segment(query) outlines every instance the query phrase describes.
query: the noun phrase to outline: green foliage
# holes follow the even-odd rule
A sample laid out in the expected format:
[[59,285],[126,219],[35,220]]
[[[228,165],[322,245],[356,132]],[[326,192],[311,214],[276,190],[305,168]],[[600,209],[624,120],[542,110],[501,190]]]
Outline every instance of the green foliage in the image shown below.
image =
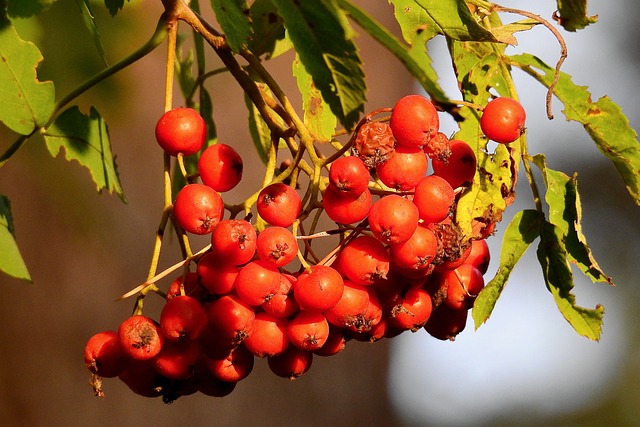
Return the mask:
[[[640,205],[640,147],[635,130],[629,126],[629,122],[619,106],[609,98],[605,96],[593,103],[588,87],[575,85],[568,74],[561,72],[559,81],[554,91],[554,95],[565,105],[563,112],[567,119],[581,123],[602,154],[612,161],[624,181],[628,191],[636,204]],[[526,72],[547,87],[553,82],[554,69],[529,53],[510,57],[511,63]]]
[[18,134],[29,135],[37,128],[45,125],[52,115],[54,106],[54,86],[52,82],[39,82],[36,75],[37,64],[44,59],[37,47],[33,44],[20,38],[14,28],[9,21],[0,19],[0,88],[0,120],[9,128]]
[[106,190],[110,193],[116,193],[124,202],[126,199],[118,175],[116,163],[111,148],[107,125],[96,109],[92,107],[88,116],[83,114],[75,105],[63,112],[47,130],[44,137],[48,149],[52,156],[57,156],[64,147],[66,160],[75,160],[89,171],[98,191]]
[[352,31],[343,12],[332,0],[322,0],[311,2],[300,2],[296,0],[272,0],[283,20],[289,36],[301,62],[313,78],[315,85],[345,128],[351,129],[358,119],[358,115],[363,112],[366,86],[360,57],[355,44],[352,39]]
[[597,22],[597,16],[587,16],[587,0],[557,0],[558,7],[557,18],[558,23],[564,27],[568,31],[574,31],[585,28],[588,25]]
[[211,4],[222,30],[226,37],[227,42],[233,51],[238,52],[246,46],[248,40],[252,34],[252,28],[250,20],[250,12],[245,0],[211,0]]
[[[427,92],[436,106],[457,119],[459,128],[453,137],[468,142],[477,157],[477,171],[472,187],[461,190],[454,218],[468,239],[483,237],[514,201],[517,178],[522,167],[533,192],[535,208],[517,212],[505,231],[498,270],[477,298],[472,314],[476,328],[488,320],[516,265],[533,242],[538,239],[537,253],[545,284],[563,316],[579,334],[594,340],[600,339],[603,307],[584,308],[577,305],[573,292],[573,267],[594,282],[613,283],[597,264],[581,228],[582,210],[576,176],[549,169],[544,155],[529,156],[526,135],[509,145],[489,145],[479,126],[483,107],[493,96],[519,97],[510,73],[517,67],[548,89],[563,105],[565,118],[581,123],[602,154],[613,162],[633,200],[640,206],[640,147],[637,136],[619,106],[605,96],[594,102],[587,88],[573,83],[571,77],[530,54],[507,56],[505,47],[518,44],[516,35],[542,24],[549,29],[551,24],[526,11],[522,19],[503,25],[500,6],[481,0],[388,0],[389,10],[395,17],[401,36],[349,0],[210,0],[209,4],[216,20],[185,36],[193,37],[194,47],[184,53],[180,38],[173,68],[186,105],[198,109],[208,124],[208,146],[217,142],[215,105],[203,82],[225,71],[231,74],[244,90],[250,131],[258,154],[266,166],[265,183],[273,179],[278,151],[286,148],[298,161],[306,151],[316,169],[301,161],[299,169],[311,176],[324,160],[314,144],[329,142],[325,146],[341,147],[334,134],[351,132],[361,117],[367,96],[367,81],[352,23],[390,52]],[[107,68],[56,102],[53,83],[38,81],[36,70],[43,58],[35,45],[20,38],[8,17],[32,17],[47,8],[54,0],[0,0],[0,120],[19,137],[0,157],[0,168],[39,130],[51,155],[56,157],[63,148],[66,160],[75,160],[89,171],[98,191],[106,190],[125,200],[105,120],[93,106],[87,116],[76,105],[62,111],[81,94],[148,54],[167,38],[169,14],[162,16],[152,39],[126,58]],[[0,195],[0,271],[30,282],[30,276],[17,248],[9,199]],[[452,101],[441,88],[426,43],[437,36],[446,40],[462,100]],[[302,100],[301,119],[263,63],[290,51],[292,72]],[[586,0],[558,0],[557,23],[572,32],[597,21],[586,13]],[[87,28],[106,66],[106,57],[89,0],[76,0]],[[226,66],[213,71],[205,67],[205,42],[218,41],[215,51]],[[191,0],[192,13],[179,16],[182,21],[194,27],[202,24],[199,1]],[[303,196],[310,206],[319,201],[320,178],[313,175],[310,190]],[[107,10],[114,17],[124,6],[125,0],[104,0]],[[178,168],[172,181],[174,194],[187,180]],[[184,159],[186,173],[195,173],[198,154]],[[541,170],[545,192],[540,194],[531,166]],[[233,208],[236,213],[246,209],[252,198]],[[167,0],[164,7],[171,7],[175,2]],[[209,30],[211,38],[200,37]],[[296,177],[289,168],[285,175]]]
[[19,251],[18,246],[15,240],[15,233],[9,200],[5,195],[0,195],[0,270],[13,277],[31,282],[31,278],[26,265]]

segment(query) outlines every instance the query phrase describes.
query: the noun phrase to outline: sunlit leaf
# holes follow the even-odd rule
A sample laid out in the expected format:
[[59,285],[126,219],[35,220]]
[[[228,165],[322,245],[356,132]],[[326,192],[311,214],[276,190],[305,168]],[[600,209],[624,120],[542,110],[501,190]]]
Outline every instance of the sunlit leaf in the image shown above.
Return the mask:
[[587,0],[557,0],[557,6],[556,21],[568,31],[574,31],[582,29],[591,24],[597,22],[598,15],[590,16],[587,13]]
[[517,40],[513,33],[530,30],[533,26],[541,24],[537,21],[532,19],[527,18],[527,19],[522,20],[508,24],[491,28],[491,32],[495,37],[500,42],[512,45],[517,45]]
[[43,58],[39,50],[33,43],[22,40],[8,20],[0,20],[0,120],[9,128],[15,132],[24,135],[29,135],[38,127],[45,125],[53,113],[55,96],[53,81],[40,82],[37,77],[36,69],[39,63]]
[[9,199],[5,195],[0,195],[0,271],[1,271],[15,278],[31,282],[31,278],[25,263],[20,253],[15,240],[15,234]]
[[545,199],[549,207],[549,222],[555,225],[561,231],[570,261],[576,264],[582,272],[594,282],[606,282],[612,285],[612,280],[603,272],[593,256],[591,251],[586,242],[586,238],[582,232],[581,222],[582,218],[582,208],[577,187],[577,175],[570,177],[563,173],[549,169],[543,155],[538,155],[533,158],[542,172],[547,188]]
[[574,286],[571,268],[568,262],[568,254],[562,238],[562,231],[554,225],[546,221],[542,223],[540,241],[537,251],[537,256],[541,265],[545,282],[564,318],[568,321],[578,334],[593,340],[599,340],[601,334],[604,309],[601,305],[597,305],[593,310],[576,305],[575,297],[571,292]]
[[290,50],[293,46],[286,34],[282,17],[277,14],[277,10],[271,0],[256,0],[251,6],[251,14],[253,25],[253,34],[248,43],[248,48],[254,55],[259,57],[265,55],[265,59],[270,59]]
[[[591,95],[586,86],[578,86],[573,83],[570,76],[565,73],[561,73],[559,81],[554,91],[555,96],[564,104],[563,112],[568,120],[580,122],[596,144],[601,153],[612,161],[623,180],[629,193],[636,204],[640,205],[640,147],[635,130],[630,126],[628,118],[624,114],[619,106],[606,96],[599,99],[594,103],[591,99]],[[547,87],[552,83],[555,70],[536,57],[528,54],[524,54],[510,57],[512,63],[519,67]]]
[[126,199],[119,179],[116,162],[112,152],[107,125],[96,109],[92,107],[88,116],[83,114],[76,105],[63,112],[47,130],[44,137],[48,149],[52,156],[56,157],[64,147],[65,158],[70,161],[75,159],[82,166],[88,169],[99,193],[105,189],[110,193],[116,193],[124,202]]
[[211,0],[211,4],[223,32],[231,49],[236,52],[240,51],[247,43],[252,33],[252,28],[250,18],[250,11],[245,0]]
[[345,1],[340,1],[341,5],[353,20],[370,35],[380,43],[403,63],[407,69],[429,95],[434,102],[441,105],[449,104],[449,100],[438,83],[438,77],[431,64],[432,62],[426,50],[426,42],[430,36],[426,33],[409,34],[414,37],[408,41],[408,46],[394,36],[390,31],[352,3]]
[[314,83],[333,112],[347,129],[351,129],[358,120],[360,114],[364,109],[366,86],[361,58],[352,38],[352,31],[344,14],[332,0],[317,0],[312,2],[293,0],[272,0],[284,22],[289,36],[295,47],[301,62],[313,78]]
[[394,16],[400,27],[403,37],[406,42],[411,44],[417,35],[425,36],[427,41],[440,33],[438,26],[425,9],[414,0],[387,0],[394,6]]
[[83,21],[92,38],[104,65],[108,66],[105,49],[102,44],[101,37],[97,27],[93,13],[91,9],[89,0],[76,0],[77,5],[80,9]]
[[308,73],[297,57],[293,62],[293,73],[296,78],[298,88],[302,96],[304,116],[304,123],[318,142],[329,142],[334,134],[337,123],[336,117],[331,111],[329,106],[323,99],[320,92],[313,83],[312,77]]
[[454,40],[467,41],[473,41],[498,42],[492,33],[477,23],[470,11],[466,1],[460,0],[416,0],[415,2],[425,10],[426,14],[430,17],[431,21],[437,28],[437,32],[446,36]]
[[494,277],[483,289],[479,294],[474,303],[472,315],[476,329],[480,327],[490,316],[500,295],[506,284],[514,268],[531,244],[539,235],[541,222],[543,218],[541,214],[534,210],[523,210],[516,214],[504,232],[498,269]]

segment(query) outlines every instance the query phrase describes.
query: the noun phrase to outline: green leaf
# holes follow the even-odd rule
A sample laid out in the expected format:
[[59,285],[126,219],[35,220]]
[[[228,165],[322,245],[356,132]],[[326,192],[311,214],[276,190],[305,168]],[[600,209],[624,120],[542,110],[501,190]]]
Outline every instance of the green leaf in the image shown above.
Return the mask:
[[534,210],[523,210],[516,214],[506,229],[503,238],[501,250],[499,267],[493,279],[481,291],[474,303],[472,315],[476,329],[488,320],[502,291],[506,284],[514,268],[531,244],[539,235],[541,222],[543,218],[541,214]]
[[85,25],[90,33],[103,62],[105,66],[108,66],[108,63],[105,50],[102,44],[101,37],[96,24],[94,15],[91,10],[89,0],[76,0],[77,5],[80,9]]
[[541,228],[540,242],[538,246],[537,254],[543,273],[546,284],[563,316],[580,335],[593,340],[599,340],[601,333],[604,309],[600,304],[593,309],[588,309],[576,305],[575,296],[570,292],[573,288],[573,277],[568,260],[569,256],[562,240],[562,231],[554,225],[545,221]]
[[429,40],[439,34],[440,32],[436,23],[423,7],[419,6],[415,0],[389,0],[389,3],[393,5],[394,9],[394,16],[400,27],[404,40],[408,43],[413,44],[415,38],[419,35]]
[[64,147],[66,160],[77,160],[80,165],[88,169],[100,193],[104,188],[110,193],[116,193],[122,200],[127,202],[120,183],[115,160],[112,153],[107,125],[96,109],[92,106],[89,116],[82,114],[76,105],[63,112],[47,130],[44,137],[48,149],[52,156],[56,157]]
[[5,195],[0,195],[0,270],[13,277],[30,282],[32,281],[30,275],[16,243],[15,238],[13,221],[9,199]]
[[[53,4],[56,0],[6,0],[7,11],[9,16],[13,18],[29,18],[40,13]],[[0,10],[2,7],[2,1],[0,1]]]
[[598,16],[587,16],[587,0],[557,0],[557,12],[554,16],[557,22],[561,25],[568,31],[574,32],[577,30],[582,29],[591,24],[597,22]]
[[544,155],[538,155],[533,158],[535,163],[542,172],[547,188],[545,199],[549,207],[549,222],[556,226],[562,234],[570,261],[576,264],[584,274],[594,282],[606,282],[613,285],[611,278],[603,272],[594,258],[590,249],[586,242],[586,238],[582,232],[581,222],[582,218],[582,209],[577,186],[577,175],[570,177],[561,172],[548,169]]
[[9,128],[15,132],[24,135],[29,135],[37,128],[45,125],[53,113],[55,94],[53,81],[41,82],[37,79],[36,68],[43,58],[37,47],[32,43],[20,39],[14,27],[6,20],[0,20],[0,120]]
[[[118,12],[123,9],[124,5],[124,0],[104,0],[105,5],[112,17],[115,17]],[[127,0],[128,2],[131,0]]]
[[329,106],[323,99],[320,92],[313,83],[311,75],[309,75],[297,56],[293,62],[293,73],[296,78],[298,87],[302,96],[304,116],[304,123],[317,141],[322,142],[329,142],[334,134],[337,123],[336,117],[331,111]]
[[216,16],[217,20],[220,25],[230,47],[233,51],[238,52],[244,48],[252,34],[252,29],[250,17],[250,10],[245,0],[211,0],[211,4]]
[[[605,96],[593,102],[587,87],[575,85],[568,74],[561,72],[559,81],[554,91],[555,96],[565,105],[563,112],[567,119],[582,123],[585,129],[603,155],[612,161],[623,180],[629,193],[636,204],[640,206],[640,147],[635,130],[630,126],[627,118],[623,113],[620,107],[609,98]],[[512,63],[517,66],[547,87],[552,83],[555,70],[533,55],[523,54],[510,57]]]
[[355,45],[351,39],[352,31],[344,14],[338,7],[334,0],[301,1],[295,0],[272,0],[284,22],[285,26],[303,65],[307,70],[324,99],[346,129],[351,129],[357,121],[360,113],[364,110],[366,87],[361,59]]
[[[431,98],[435,102],[440,105],[445,105],[450,103],[448,98],[438,83],[438,77],[435,71],[431,65],[431,59],[428,54],[426,48],[426,42],[428,39],[428,34],[424,32],[415,35],[411,40],[411,44],[408,46],[398,39],[384,26],[376,21],[362,10],[358,8],[350,2],[341,0],[340,5],[350,16],[353,20],[371,36],[400,60],[411,74],[421,85]],[[414,36],[413,32],[409,35]]]
[[[519,144],[497,145],[493,154],[487,150],[487,141],[480,128],[480,115],[477,110],[463,106],[459,111],[461,119],[459,123],[460,129],[452,138],[464,141],[470,145],[475,154],[477,162],[477,172],[474,178],[474,185],[462,194],[456,209],[456,219],[466,236],[477,237],[483,233],[483,228],[489,227],[493,223],[501,221],[504,210],[515,198],[515,186],[521,154]],[[500,94],[508,94],[510,71],[501,60],[504,46],[490,43],[460,42],[454,41],[450,45],[455,70],[466,101],[484,106],[494,90]]]
[[[473,41],[494,42],[498,41],[492,33],[477,23],[470,11],[466,1],[462,0],[417,0],[414,2],[421,6],[432,21],[428,24],[435,25],[437,33],[444,35],[453,40],[466,41]],[[431,28],[427,31],[433,31]]]
[[495,37],[500,42],[512,45],[517,45],[517,40],[514,35],[515,32],[526,31],[530,30],[533,26],[541,24],[538,21],[528,18],[523,20],[504,25],[491,28],[491,32]]
[[256,0],[251,7],[251,14],[253,25],[253,35],[249,40],[248,45],[248,49],[257,57],[264,55],[266,59],[270,59],[290,50],[293,46],[286,34],[282,17],[279,16],[276,9],[271,0]]

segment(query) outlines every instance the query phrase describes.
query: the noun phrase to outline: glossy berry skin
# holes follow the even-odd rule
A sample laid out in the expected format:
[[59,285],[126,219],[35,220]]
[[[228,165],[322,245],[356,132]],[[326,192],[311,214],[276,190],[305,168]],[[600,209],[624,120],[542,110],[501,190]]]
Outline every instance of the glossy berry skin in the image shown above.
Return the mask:
[[372,232],[377,239],[386,244],[391,244],[400,243],[409,239],[417,228],[419,219],[419,215],[418,208],[409,200],[398,195],[392,194],[381,198],[372,205],[368,215],[369,225]]
[[380,180],[387,186],[399,191],[409,191],[413,189],[427,172],[428,166],[428,162],[427,157],[420,147],[411,147],[397,146],[392,156],[387,161],[376,166],[376,172]]
[[339,268],[342,273],[355,283],[361,285],[369,285],[374,283],[378,279],[385,278],[389,270],[389,254],[387,248],[377,239],[372,236],[366,235],[360,235],[348,243],[341,251],[339,257]]
[[437,111],[431,101],[420,95],[412,94],[414,95],[408,95],[398,100],[393,109],[389,125],[398,144],[410,147],[421,147],[425,145],[432,136],[436,135],[439,129],[439,119]]
[[333,268],[323,265],[315,265],[300,275],[293,286],[294,296],[301,309],[312,311],[325,311],[331,309],[337,304],[341,297],[344,289],[344,282],[340,274]]
[[218,359],[213,359],[205,358],[205,363],[211,374],[216,378],[224,382],[235,383],[247,377],[252,372],[255,361],[254,355],[244,346],[239,346],[228,353],[225,357]]
[[473,180],[476,173],[476,165],[477,161],[476,156],[472,148],[465,141],[459,140],[452,140],[448,143],[450,144],[451,154],[446,162],[432,158],[432,166],[434,174],[443,178],[455,189],[462,186],[470,184]]
[[194,154],[201,150],[206,140],[207,134],[206,125],[203,119],[198,112],[190,108],[175,108],[164,113],[160,118],[156,125],[155,132],[156,139],[159,145],[170,155],[175,156],[182,154],[186,156]]
[[227,219],[219,222],[212,231],[211,236],[212,251],[227,263],[238,265],[242,265],[250,261],[255,255],[257,235],[253,225],[247,221],[235,219]]
[[473,240],[471,244],[471,250],[465,262],[472,265],[478,269],[483,275],[487,272],[490,262],[490,253],[488,245],[485,239],[479,240]]
[[183,380],[189,378],[193,375],[193,369],[202,353],[199,345],[197,341],[187,341],[175,342],[167,341],[158,355],[151,359],[155,369],[166,378],[177,380]]
[[217,253],[209,252],[202,257],[198,262],[196,272],[202,286],[210,293],[216,295],[222,295],[227,294],[233,291],[235,284],[235,279],[239,273],[240,269],[237,265],[226,262]]
[[324,313],[329,323],[334,326],[342,328],[353,327],[357,328],[362,326],[366,312],[369,306],[369,294],[367,287],[356,284],[347,279],[344,282],[344,288],[342,297],[334,307]]
[[275,317],[280,317],[285,318],[290,316],[299,310],[299,306],[294,297],[292,288],[297,279],[293,275],[286,273],[281,273],[280,278],[280,286],[278,292],[270,299],[262,304],[261,307],[264,311]]
[[368,188],[369,180],[370,176],[369,171],[364,162],[359,158],[355,156],[349,156],[345,157],[341,157],[332,162],[329,174],[329,183],[342,193],[347,193],[352,196],[356,197],[361,194],[364,190]]
[[288,320],[283,317],[276,317],[266,312],[260,312],[256,314],[254,329],[253,333],[246,339],[244,340],[243,345],[253,354],[262,358],[275,355],[284,352],[290,343],[287,331]]
[[329,324],[325,315],[319,312],[309,311],[300,311],[287,323],[287,333],[291,344],[304,350],[311,351],[317,350],[323,346],[328,339],[329,331]]
[[431,175],[422,178],[415,188],[413,202],[417,206],[420,217],[425,223],[436,223],[444,220],[448,216],[452,209],[455,198],[455,194],[452,186],[443,178],[436,175]]
[[208,320],[206,312],[203,305],[196,299],[186,295],[175,297],[168,301],[163,308],[160,315],[160,327],[165,338],[171,341],[191,341],[196,340],[202,335],[208,324]]
[[298,245],[295,236],[287,228],[281,227],[274,226],[265,228],[257,237],[256,249],[258,257],[263,261],[275,267],[283,267],[296,258],[298,251]]
[[202,153],[198,161],[198,169],[202,182],[206,185],[211,187],[218,192],[225,192],[231,190],[241,181],[243,173],[243,161],[240,155],[236,152],[234,148],[225,144],[219,143],[207,147]]
[[279,291],[280,285],[280,272],[274,267],[260,260],[256,260],[247,264],[241,268],[234,285],[236,294],[246,303],[252,306],[258,306],[269,300]]
[[236,295],[232,293],[221,297],[210,304],[207,309],[207,313],[209,322],[209,328],[214,336],[234,346],[239,344],[251,334],[254,328],[255,318],[255,313],[254,308],[244,302]]
[[401,330],[411,330],[414,332],[426,324],[432,312],[432,302],[431,297],[423,288],[410,288],[394,308],[391,315],[391,323]]
[[445,301],[446,305],[454,309],[471,309],[478,293],[484,288],[484,279],[482,273],[471,264],[463,264],[454,270],[443,273],[443,286],[446,286],[447,294]]
[[331,220],[340,224],[354,224],[364,220],[367,216],[372,205],[372,198],[370,190],[367,188],[357,197],[341,192],[331,185],[329,185],[323,194],[322,204],[325,211]]
[[149,360],[156,356],[160,351],[164,342],[164,338],[159,327],[153,319],[142,315],[133,315],[122,322],[119,327],[118,332],[119,341],[124,352],[129,358],[139,360]]
[[297,217],[301,209],[301,199],[295,189],[288,185],[281,183],[275,183],[269,185],[261,190],[258,196],[256,205],[258,213],[265,221],[271,225],[285,227],[289,227]]
[[309,370],[313,361],[313,353],[299,348],[295,346],[291,345],[284,352],[278,355],[267,358],[268,365],[272,372],[278,376],[293,380],[301,376]]
[[515,141],[524,133],[525,129],[526,114],[524,109],[520,103],[514,99],[506,97],[500,97],[492,100],[487,104],[483,111],[480,122],[481,128],[486,137],[496,142],[503,144],[507,144]]
[[173,206],[173,212],[175,219],[182,229],[193,234],[202,235],[210,233],[222,218],[224,213],[224,203],[221,197],[216,191],[209,187],[201,184],[188,184],[179,191]]
[[411,272],[425,271],[435,258],[438,247],[438,242],[436,237],[433,232],[426,227],[419,225],[410,238],[405,241],[390,246],[391,263],[397,268]]
[[127,358],[120,345],[117,332],[109,330],[94,334],[88,341],[84,350],[84,357],[86,366],[92,373],[107,378],[117,377],[126,367]]

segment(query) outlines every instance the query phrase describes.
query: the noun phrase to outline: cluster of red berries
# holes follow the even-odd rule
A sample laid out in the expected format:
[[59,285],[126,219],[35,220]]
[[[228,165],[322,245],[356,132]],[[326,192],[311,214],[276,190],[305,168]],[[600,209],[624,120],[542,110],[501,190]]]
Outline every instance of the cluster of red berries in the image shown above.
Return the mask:
[[[138,313],[122,321],[117,331],[104,331],[91,337],[84,351],[96,393],[101,393],[100,377],[118,377],[136,393],[145,396],[162,396],[167,401],[196,392],[224,397],[252,371],[256,357],[266,359],[270,369],[278,376],[295,379],[310,369],[313,357],[339,354],[350,340],[373,342],[423,328],[437,339],[452,339],[465,328],[468,312],[483,285],[490,257],[485,239],[465,236],[454,221],[457,196],[474,182],[476,155],[465,141],[450,140],[439,131],[438,113],[429,99],[412,94],[397,101],[388,122],[363,119],[351,138],[351,153],[332,161],[322,191],[322,205],[329,218],[339,225],[340,243],[323,261],[297,269],[292,268],[299,257],[298,239],[291,230],[304,208],[296,188],[280,182],[262,188],[254,207],[267,226],[258,232],[249,219],[224,219],[224,204],[219,193],[233,188],[242,178],[242,159],[232,147],[218,143],[203,150],[206,133],[203,119],[192,109],[177,109],[167,112],[158,123],[155,136],[165,151],[172,155],[189,155],[202,151],[197,168],[203,184],[189,183],[178,192],[173,208],[174,224],[189,233],[211,236],[211,249],[198,258],[196,269],[173,280],[166,294],[166,301],[157,320]],[[504,129],[495,133],[496,116],[482,130],[503,144],[522,135],[524,123],[517,120],[517,131],[511,135]],[[430,161],[434,173],[426,176]]]

